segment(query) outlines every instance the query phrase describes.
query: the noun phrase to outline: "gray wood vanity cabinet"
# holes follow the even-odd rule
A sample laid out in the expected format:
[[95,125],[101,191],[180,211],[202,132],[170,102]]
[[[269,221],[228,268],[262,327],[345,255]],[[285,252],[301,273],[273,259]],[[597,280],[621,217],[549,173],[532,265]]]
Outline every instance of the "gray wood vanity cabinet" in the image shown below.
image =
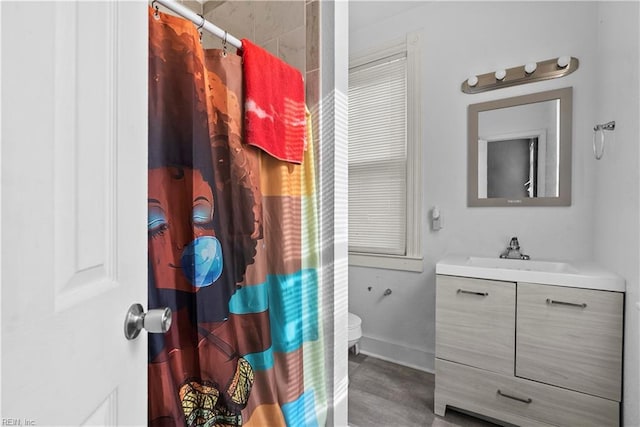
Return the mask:
[[517,425],[593,426],[619,426],[621,396],[624,292],[461,277],[438,274],[436,280],[436,376],[434,413],[443,416],[448,405]]

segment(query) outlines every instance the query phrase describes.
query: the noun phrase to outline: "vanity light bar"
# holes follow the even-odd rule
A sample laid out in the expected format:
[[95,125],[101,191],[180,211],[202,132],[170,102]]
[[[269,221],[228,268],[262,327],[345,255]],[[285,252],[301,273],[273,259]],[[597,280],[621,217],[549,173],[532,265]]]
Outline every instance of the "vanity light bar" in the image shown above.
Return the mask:
[[571,73],[578,69],[580,61],[576,58],[567,56],[563,56],[558,58],[543,61],[536,63],[529,63],[525,65],[507,69],[498,70],[494,72],[470,77],[461,84],[461,91],[465,93],[471,94],[538,81],[547,80],[562,77]]

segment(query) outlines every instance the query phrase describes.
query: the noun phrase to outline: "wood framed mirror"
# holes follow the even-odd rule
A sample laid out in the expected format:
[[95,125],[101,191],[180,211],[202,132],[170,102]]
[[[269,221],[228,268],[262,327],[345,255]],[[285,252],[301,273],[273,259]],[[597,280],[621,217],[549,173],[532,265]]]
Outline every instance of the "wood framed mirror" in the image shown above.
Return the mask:
[[520,206],[571,206],[572,87],[468,105],[468,177],[467,181],[468,207]]

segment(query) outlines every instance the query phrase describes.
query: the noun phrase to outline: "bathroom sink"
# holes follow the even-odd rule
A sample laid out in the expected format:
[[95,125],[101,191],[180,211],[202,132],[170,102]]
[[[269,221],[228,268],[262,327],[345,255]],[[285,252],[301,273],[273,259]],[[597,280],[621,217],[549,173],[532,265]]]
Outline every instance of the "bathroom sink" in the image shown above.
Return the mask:
[[438,274],[479,278],[517,282],[527,282],[562,286],[625,292],[625,282],[623,278],[600,267],[593,263],[575,261],[506,259],[476,256],[456,255],[450,255],[440,260],[436,265],[436,273]]
[[577,274],[579,270],[577,270],[569,264],[565,262],[530,260],[491,258],[469,256],[467,262],[469,265],[473,266],[489,268],[516,269],[515,270],[533,271]]

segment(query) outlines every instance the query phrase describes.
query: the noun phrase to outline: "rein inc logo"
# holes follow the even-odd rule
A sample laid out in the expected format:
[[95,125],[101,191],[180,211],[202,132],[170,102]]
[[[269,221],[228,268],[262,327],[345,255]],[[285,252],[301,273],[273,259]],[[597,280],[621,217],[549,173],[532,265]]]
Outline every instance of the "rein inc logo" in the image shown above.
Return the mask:
[[2,418],[0,424],[2,426],[35,426],[37,425],[35,421],[35,420],[30,419],[26,418]]

